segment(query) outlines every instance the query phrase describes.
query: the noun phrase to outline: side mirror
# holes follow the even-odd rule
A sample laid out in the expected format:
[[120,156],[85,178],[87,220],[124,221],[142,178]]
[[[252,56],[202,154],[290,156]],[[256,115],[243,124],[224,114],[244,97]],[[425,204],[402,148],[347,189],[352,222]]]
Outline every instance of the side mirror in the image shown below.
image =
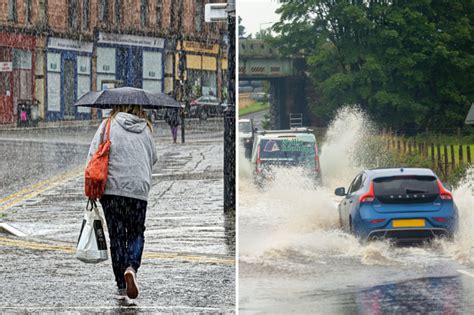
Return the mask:
[[258,132],[258,128],[256,126],[254,129],[254,132]]
[[340,196],[346,196],[345,188],[343,187],[338,187],[340,188],[336,188],[335,193],[335,195]]

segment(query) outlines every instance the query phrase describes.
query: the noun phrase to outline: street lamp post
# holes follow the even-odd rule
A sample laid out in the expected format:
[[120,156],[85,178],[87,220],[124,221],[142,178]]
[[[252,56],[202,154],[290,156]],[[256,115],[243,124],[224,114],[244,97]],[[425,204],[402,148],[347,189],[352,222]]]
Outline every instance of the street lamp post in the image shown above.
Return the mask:
[[228,41],[228,106],[224,113],[224,213],[229,214],[235,213],[235,181],[236,177],[235,162],[236,164],[235,155],[235,73],[236,62],[235,59],[235,0],[230,0],[226,3],[212,3],[206,4],[205,11],[205,18],[206,22],[220,22],[227,21]]
[[236,162],[235,155],[235,74],[236,61],[235,60],[235,0],[229,0],[227,5],[228,21],[228,37],[229,41],[228,52],[228,106],[225,112],[224,119],[224,212],[229,213],[227,212],[235,211],[235,185],[236,173],[235,164]]

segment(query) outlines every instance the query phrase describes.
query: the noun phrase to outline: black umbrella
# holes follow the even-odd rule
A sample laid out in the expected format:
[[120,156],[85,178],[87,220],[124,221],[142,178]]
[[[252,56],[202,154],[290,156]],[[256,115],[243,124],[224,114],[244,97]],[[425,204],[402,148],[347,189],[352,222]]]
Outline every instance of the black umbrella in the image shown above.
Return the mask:
[[180,103],[167,94],[151,92],[146,90],[130,87],[123,87],[119,88],[116,88],[99,91],[91,91],[82,96],[74,105],[75,106],[92,107],[105,109],[120,105],[141,105],[143,108],[154,109],[162,107],[169,107],[178,108],[180,107]]

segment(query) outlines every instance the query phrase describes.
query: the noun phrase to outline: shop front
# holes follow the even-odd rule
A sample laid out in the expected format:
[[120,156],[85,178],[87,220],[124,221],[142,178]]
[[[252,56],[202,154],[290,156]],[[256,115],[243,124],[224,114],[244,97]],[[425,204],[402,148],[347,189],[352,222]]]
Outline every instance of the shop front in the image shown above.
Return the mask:
[[46,86],[47,94],[46,115],[48,120],[58,120],[91,119],[91,109],[86,107],[80,107],[76,108],[74,105],[75,101],[83,95],[91,90],[91,63],[93,48],[93,43],[89,42],[82,42],[68,39],[56,38],[52,37],[48,39],[47,54],[47,79]]
[[128,86],[140,88],[156,92],[162,92],[164,89],[164,51],[165,39],[159,38],[131,35],[104,33],[100,32],[97,44],[97,87],[100,91],[104,85],[103,82],[118,81],[123,86]]
[[26,35],[7,33],[0,33],[0,124],[8,124],[16,122],[18,118],[18,106],[26,103],[30,104],[34,102],[34,67],[35,49],[36,41],[34,37]]
[[[186,65],[186,78],[187,90],[191,92],[191,98],[195,98],[206,95],[218,96],[217,63],[218,59],[219,48],[219,44],[210,44],[191,41],[183,41],[182,48],[180,43],[177,44],[177,51],[182,51],[185,53]],[[179,81],[179,53],[176,53],[175,60],[175,79]]]

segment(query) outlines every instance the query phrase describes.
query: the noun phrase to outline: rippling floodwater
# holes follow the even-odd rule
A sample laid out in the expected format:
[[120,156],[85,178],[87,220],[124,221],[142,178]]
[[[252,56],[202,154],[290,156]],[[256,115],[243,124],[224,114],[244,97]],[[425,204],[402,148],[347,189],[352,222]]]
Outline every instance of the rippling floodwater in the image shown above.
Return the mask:
[[[474,229],[471,228],[474,222],[474,215],[471,208],[474,203],[472,178],[466,178],[453,193],[460,212],[460,230],[454,241],[436,241],[431,244],[413,247],[399,247],[383,241],[361,244],[356,238],[340,229],[337,205],[341,197],[334,196],[334,188],[341,186],[347,187],[356,174],[365,167],[366,160],[375,163],[384,156],[371,157],[372,152],[364,150],[364,142],[371,133],[371,124],[359,110],[351,108],[343,109],[328,130],[325,142],[322,147],[321,161],[324,186],[316,190],[300,175],[298,170],[279,170],[274,174],[276,179],[262,190],[252,184],[251,167],[244,158],[240,158],[239,175],[239,244],[241,309],[254,311],[261,310],[282,310],[273,307],[286,300],[285,306],[293,304],[287,311],[309,311],[308,307],[318,300],[311,292],[319,294],[325,290],[340,292],[354,288],[360,289],[392,282],[409,280],[422,276],[450,276],[457,268],[474,267]],[[324,308],[339,312],[354,311],[350,308],[344,308],[344,304],[357,305],[351,297],[349,302],[338,299],[332,304],[342,304],[333,309],[328,304]],[[286,286],[288,293],[279,291]]]

